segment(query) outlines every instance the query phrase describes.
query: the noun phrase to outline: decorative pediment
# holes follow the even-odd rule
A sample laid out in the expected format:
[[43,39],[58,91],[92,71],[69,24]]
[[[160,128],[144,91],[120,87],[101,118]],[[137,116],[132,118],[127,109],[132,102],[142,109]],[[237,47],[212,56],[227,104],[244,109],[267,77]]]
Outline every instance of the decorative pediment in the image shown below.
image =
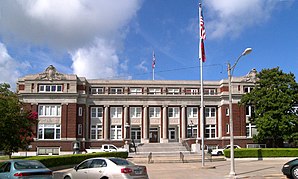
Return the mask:
[[45,72],[39,74],[37,78],[39,80],[61,80],[65,79],[64,75],[62,74],[57,72],[56,68],[52,65],[50,65],[50,66],[46,68]]
[[256,69],[252,69],[247,75],[243,77],[243,81],[256,83],[257,79],[256,75],[257,73]]

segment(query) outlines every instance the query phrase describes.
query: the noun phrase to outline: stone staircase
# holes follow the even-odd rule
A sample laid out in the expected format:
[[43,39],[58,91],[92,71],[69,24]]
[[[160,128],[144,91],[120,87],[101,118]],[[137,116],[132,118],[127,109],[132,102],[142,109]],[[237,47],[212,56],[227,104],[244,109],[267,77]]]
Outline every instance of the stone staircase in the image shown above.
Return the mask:
[[[137,151],[129,153],[129,158],[127,159],[137,164],[152,163],[174,163],[181,162],[179,163],[202,162],[202,158],[201,154],[197,153],[193,153],[187,150],[185,146],[184,146],[180,143],[176,142],[173,142],[169,143],[148,143],[140,145],[137,147]],[[218,157],[214,158],[209,155],[205,155],[205,161],[221,160],[225,160],[224,159],[223,157],[219,158]]]
[[187,148],[180,143],[176,142],[172,142],[170,143],[150,143],[142,144],[138,145],[137,149],[137,153],[140,154],[144,154],[148,153],[152,152],[151,153],[156,155],[157,154],[163,154],[163,155],[179,153],[178,154],[181,152],[184,153],[191,153],[186,149]]

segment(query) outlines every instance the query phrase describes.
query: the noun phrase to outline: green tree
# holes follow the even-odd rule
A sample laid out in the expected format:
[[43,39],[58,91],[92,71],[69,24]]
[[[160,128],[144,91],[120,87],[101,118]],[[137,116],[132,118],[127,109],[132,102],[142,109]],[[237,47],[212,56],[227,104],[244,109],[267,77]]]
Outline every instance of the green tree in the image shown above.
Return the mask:
[[253,106],[254,110],[251,117],[250,121],[255,124],[258,132],[254,137],[254,140],[258,142],[266,142],[271,141],[273,147],[282,147],[284,141],[295,143],[297,143],[298,135],[298,125],[297,110],[293,107],[298,104],[298,87],[294,74],[290,73],[289,74],[285,73],[277,67],[272,69],[264,69],[256,75],[257,79],[255,88],[251,92],[244,95],[241,99],[240,103],[244,105],[249,105]]
[[24,111],[21,103],[20,103],[16,94],[9,90],[10,86],[9,84],[4,83],[0,85],[0,143],[0,150],[3,150],[10,157],[13,152],[17,152],[21,149],[26,150],[28,146],[33,139],[34,133],[32,129],[37,122],[37,112],[32,112]]

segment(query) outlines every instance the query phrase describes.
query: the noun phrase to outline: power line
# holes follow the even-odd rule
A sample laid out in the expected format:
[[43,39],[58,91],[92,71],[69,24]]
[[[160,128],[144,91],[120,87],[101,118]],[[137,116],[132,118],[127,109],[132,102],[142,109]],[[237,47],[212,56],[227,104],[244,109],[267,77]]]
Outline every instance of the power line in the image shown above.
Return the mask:
[[[157,73],[163,73],[175,71],[179,71],[191,69],[197,69],[195,68],[199,69],[200,65],[196,65],[198,66],[191,66],[187,67],[177,68],[172,69],[164,70],[155,71],[155,75]],[[121,76],[121,75],[119,76],[107,77],[111,79],[116,79],[127,78],[129,76],[142,76],[151,74],[154,72],[145,72],[143,73],[136,73],[129,75]],[[223,71],[223,65],[221,64],[212,64],[208,65],[204,65],[203,68],[208,68],[218,66],[222,67],[221,68],[220,73],[224,72]]]

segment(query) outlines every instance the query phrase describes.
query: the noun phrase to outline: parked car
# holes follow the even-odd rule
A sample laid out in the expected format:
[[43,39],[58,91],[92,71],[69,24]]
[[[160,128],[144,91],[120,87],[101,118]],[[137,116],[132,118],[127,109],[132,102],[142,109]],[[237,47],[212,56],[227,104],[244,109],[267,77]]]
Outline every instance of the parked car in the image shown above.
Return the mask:
[[125,159],[119,158],[102,158],[98,157],[100,158],[91,158],[86,160],[82,162],[78,165],[76,166],[68,172],[64,174],[63,179],[81,179],[85,178],[92,179],[127,179],[140,179],[140,178],[144,179],[148,179],[148,176],[146,166],[138,165],[135,164]]
[[128,152],[128,150],[124,148],[119,148],[114,145],[110,144],[104,144],[100,147],[102,148],[97,148],[85,149],[86,151],[86,153],[90,153],[103,152]]
[[18,179],[22,178],[39,179],[53,179],[53,175],[51,170],[45,167],[41,162],[34,160],[9,160],[4,162],[3,162],[1,166],[0,167],[0,178],[3,179]]
[[283,174],[287,176],[289,178],[298,179],[298,158],[295,159],[287,162],[283,165],[282,170]]
[[[223,148],[215,149],[211,151],[211,155],[223,155],[224,154],[224,150],[226,149],[230,149],[230,145],[228,145]],[[238,149],[241,148],[239,145],[234,145],[234,149]]]

